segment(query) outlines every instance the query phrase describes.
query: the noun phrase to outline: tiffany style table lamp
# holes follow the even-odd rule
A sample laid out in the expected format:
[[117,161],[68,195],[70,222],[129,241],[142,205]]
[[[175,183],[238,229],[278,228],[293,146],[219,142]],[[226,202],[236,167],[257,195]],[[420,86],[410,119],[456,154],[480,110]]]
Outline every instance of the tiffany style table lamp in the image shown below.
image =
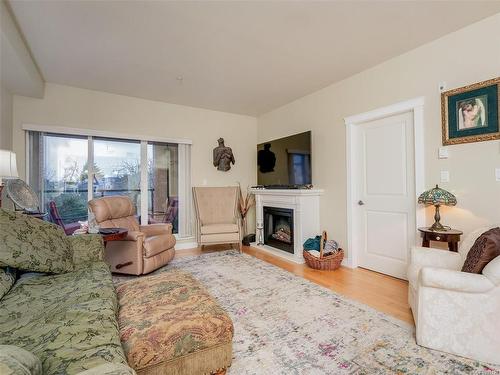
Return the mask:
[[446,190],[439,188],[437,184],[435,187],[421,194],[418,199],[418,203],[429,205],[434,205],[435,207],[434,223],[429,229],[433,231],[446,231],[451,228],[444,226],[440,223],[440,213],[439,209],[441,205],[451,206],[455,206],[457,203],[456,197],[452,194]]

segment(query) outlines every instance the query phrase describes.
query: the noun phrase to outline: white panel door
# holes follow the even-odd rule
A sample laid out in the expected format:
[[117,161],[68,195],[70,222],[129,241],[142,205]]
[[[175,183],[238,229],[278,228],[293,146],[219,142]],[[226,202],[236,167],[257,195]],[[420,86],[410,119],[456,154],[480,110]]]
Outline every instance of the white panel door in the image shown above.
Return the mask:
[[353,164],[353,173],[355,186],[353,200],[353,233],[356,240],[353,244],[358,255],[359,266],[400,278],[406,279],[406,271],[410,248],[415,242],[415,198],[414,143],[413,112],[408,112],[364,123],[355,127],[353,142],[356,151],[356,160]]

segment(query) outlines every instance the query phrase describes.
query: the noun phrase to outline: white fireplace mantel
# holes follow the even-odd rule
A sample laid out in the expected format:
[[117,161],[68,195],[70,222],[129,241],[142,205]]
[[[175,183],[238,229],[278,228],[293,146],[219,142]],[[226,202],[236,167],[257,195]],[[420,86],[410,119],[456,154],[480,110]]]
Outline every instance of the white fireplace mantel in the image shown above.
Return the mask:
[[256,205],[256,228],[263,228],[264,222],[263,206],[271,207],[293,209],[294,225],[293,231],[294,237],[294,255],[280,249],[265,245],[258,244],[261,229],[257,229],[256,238],[256,242],[250,245],[272,254],[292,261],[296,263],[304,263],[302,252],[303,252],[303,243],[309,238],[321,234],[320,223],[320,197],[324,192],[320,189],[251,189],[250,191],[255,195]]

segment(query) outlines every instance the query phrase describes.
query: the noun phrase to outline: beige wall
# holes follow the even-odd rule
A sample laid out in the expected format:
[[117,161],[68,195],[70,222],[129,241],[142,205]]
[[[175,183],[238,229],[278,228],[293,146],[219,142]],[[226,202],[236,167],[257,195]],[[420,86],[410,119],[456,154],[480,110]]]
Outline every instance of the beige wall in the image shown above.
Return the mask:
[[[446,82],[449,89],[500,76],[500,14],[491,17],[328,87],[286,105],[258,118],[258,143],[307,130],[312,130],[313,155],[313,182],[316,187],[326,189],[322,199],[321,226],[328,231],[331,237],[339,240],[342,246],[346,246],[346,134],[343,118],[409,99],[425,96],[425,175],[427,188],[439,182],[440,170],[449,170],[450,182],[439,185],[453,192],[458,198],[458,208],[442,209],[443,223],[468,231],[490,221],[500,223],[500,182],[495,181],[495,167],[500,169],[500,143],[495,141],[453,146],[449,147],[449,160],[437,159],[438,148],[441,144],[440,96],[438,89],[439,82]],[[426,213],[431,216],[431,208]]]
[[0,101],[0,149],[11,149],[12,145],[12,122],[13,100],[12,94],[1,84]]
[[12,93],[21,95],[32,96],[42,98],[44,89],[44,81],[19,31],[6,2],[0,0],[0,77],[1,85],[6,88]]
[[40,97],[43,95],[44,85],[43,79],[28,50],[7,6],[5,1],[0,1],[0,114],[0,149],[12,149],[13,103],[13,94],[19,94]]
[[[14,95],[14,114],[13,147],[18,157],[19,173],[24,177],[25,169],[25,137],[22,124],[50,125],[115,132],[118,136],[122,133],[177,138],[187,138],[192,140],[192,185],[233,185],[240,181],[243,188],[256,183],[256,145],[257,133],[256,118],[159,102],[52,84],[47,84],[43,100]],[[219,137],[224,137],[227,146],[231,147],[236,159],[236,163],[229,172],[218,172],[212,163],[212,151]]]

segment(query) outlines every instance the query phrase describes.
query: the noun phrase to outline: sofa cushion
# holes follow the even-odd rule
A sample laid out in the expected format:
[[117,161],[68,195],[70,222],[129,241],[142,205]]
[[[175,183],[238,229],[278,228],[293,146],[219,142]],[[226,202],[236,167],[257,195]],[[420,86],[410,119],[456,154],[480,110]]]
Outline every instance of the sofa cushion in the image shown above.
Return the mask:
[[201,285],[189,274],[179,270],[171,270],[154,276],[140,278],[122,283],[117,287],[118,299],[120,305],[119,318],[121,340],[130,366],[140,374],[156,373],[177,374],[197,374],[210,373],[218,369],[227,367],[231,364],[232,350],[233,325],[230,318]]
[[73,251],[73,260],[75,267],[83,265],[89,262],[93,262],[102,261],[104,258],[104,245],[102,236],[97,234],[84,234],[80,235],[69,236],[68,239]]
[[43,375],[41,360],[28,351],[19,347],[12,345],[0,345],[0,374],[9,375]]
[[202,235],[203,234],[211,234],[228,233],[232,233],[239,232],[239,229],[237,224],[209,224],[207,225],[203,225],[200,230]]
[[58,275],[36,275],[19,279],[12,289],[1,301],[0,328],[0,344],[19,346],[35,354],[42,362],[43,374],[76,374],[104,363],[116,363],[127,364],[120,342],[116,315],[117,309],[116,296],[108,266],[103,262],[93,262],[72,272]]
[[73,270],[73,253],[64,231],[61,227],[32,217],[11,211],[0,209],[0,267],[8,266],[24,270],[39,272],[61,273],[68,272]]
[[0,268],[0,301],[4,295],[8,293],[11,288],[14,284],[16,280],[16,270],[12,268],[8,267],[4,268]]
[[174,235],[168,234],[163,234],[161,235],[152,236],[146,238],[143,245],[145,250],[144,255],[147,258],[154,256],[162,252],[175,246],[176,240]]
[[492,260],[498,256],[500,256],[500,228],[493,228],[483,233],[475,242],[468,253],[464,264],[462,268],[462,272],[477,273],[481,273],[484,267]]

